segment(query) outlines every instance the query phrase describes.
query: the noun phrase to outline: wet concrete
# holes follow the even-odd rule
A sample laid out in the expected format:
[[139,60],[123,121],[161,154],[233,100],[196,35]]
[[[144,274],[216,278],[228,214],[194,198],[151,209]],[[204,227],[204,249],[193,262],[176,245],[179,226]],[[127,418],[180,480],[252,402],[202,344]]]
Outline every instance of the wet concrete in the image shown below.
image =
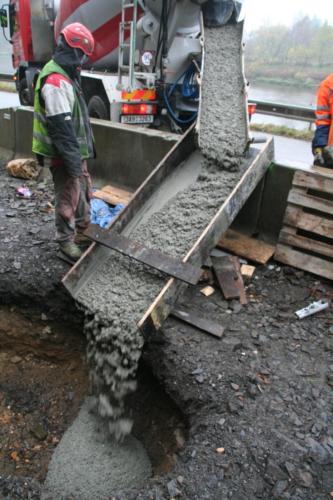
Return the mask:
[[240,158],[244,153],[247,144],[248,136],[247,130],[248,126],[245,93],[245,81],[243,72],[242,49],[242,43],[243,23],[236,25],[229,25],[218,28],[205,28],[205,50],[202,89],[202,96],[200,116],[199,145],[204,155],[224,168],[236,169]]
[[140,488],[151,475],[151,465],[146,452],[141,444],[133,436],[128,436],[122,444],[118,443],[111,438],[106,424],[100,417],[94,416],[90,413],[91,402],[88,397],[73,424],[67,431],[52,457],[45,483],[46,490],[50,488],[50,493],[59,495],[58,498],[67,495],[74,495],[79,498],[89,500],[93,498],[97,500],[105,499],[120,490],[126,488]]
[[[86,312],[87,318],[85,328],[88,340],[88,360],[91,368],[90,373],[92,383],[98,396],[98,408],[99,414],[109,420],[109,430],[118,438],[130,432],[132,423],[126,416],[125,407],[125,397],[136,389],[136,373],[143,345],[143,338],[137,328],[136,324],[162,287],[165,277],[110,250],[108,259],[96,269],[79,293],[77,299]],[[175,257],[184,256],[191,247],[232,190],[242,174],[240,157],[246,139],[245,130],[237,133],[236,150],[224,147],[222,154],[218,156],[218,152],[221,148],[219,141],[220,135],[212,140],[212,132],[206,121],[211,122],[211,115],[205,112],[207,104],[203,104],[201,144],[206,151],[216,149],[216,154],[213,163],[197,154],[191,157],[188,164],[181,166],[185,175],[179,177],[179,173],[165,181],[161,187],[160,192],[148,206],[145,216],[138,217],[125,232],[133,239]],[[240,47],[236,48],[241,38],[241,29],[237,26],[227,27],[227,33],[223,42],[232,44],[231,49],[222,53],[226,58],[223,67],[222,78],[234,86],[233,91],[238,101],[243,90],[243,79],[234,80],[235,66],[239,66]],[[233,109],[232,124],[236,130],[243,117],[243,106],[237,106]],[[219,103],[221,117],[231,103],[221,99]],[[216,64],[211,57],[205,64],[209,68],[213,63],[215,72]],[[231,172],[231,164],[236,167],[237,172]],[[231,58],[235,60],[234,64],[230,64]]]
[[[139,360],[141,356],[144,340],[136,325],[165,282],[165,276],[110,250],[107,257],[94,272],[75,298],[86,313],[85,330],[88,342],[87,357],[90,368],[90,378],[96,397],[95,408],[100,416],[106,420],[110,433],[118,440],[129,434],[133,423],[127,414],[125,405],[126,397],[136,390],[136,379]],[[126,230],[126,234],[136,241],[174,257],[184,257],[235,186],[245,169],[240,158],[246,142],[245,131],[241,129],[232,141],[236,148],[224,147],[220,155],[222,134],[230,135],[230,128],[225,128],[216,135],[216,129],[211,130],[211,114],[205,112],[211,103],[204,103],[202,118],[203,134],[201,142],[204,154],[214,160],[205,159],[198,153],[191,156],[174,176],[170,176],[147,204],[144,210]],[[232,43],[234,47],[222,54],[221,63],[226,56],[223,66],[222,78],[234,87],[235,100],[239,100],[243,87],[243,82],[240,78],[234,79],[235,67],[239,65],[239,50],[234,50],[240,41],[240,27],[227,28],[226,43]],[[229,118],[237,131],[241,123],[243,110],[241,106],[235,106]],[[66,463],[71,447],[71,436],[65,436],[61,444],[64,450],[60,463]],[[224,116],[231,103],[225,99],[219,99],[219,116]],[[215,69],[210,68],[209,73],[216,80],[216,62],[211,58],[207,63],[208,67],[213,64]],[[128,473],[128,464],[119,457],[119,469],[123,468],[124,478]],[[50,476],[50,485],[57,489],[56,479],[60,476],[56,473]],[[131,442],[133,456],[137,457],[137,449]],[[86,470],[92,476],[88,480],[94,481],[96,473]],[[85,448],[79,448],[79,455],[87,453]],[[71,480],[63,476],[60,482],[67,483]],[[87,412],[86,423],[92,418]],[[146,479],[146,472],[142,472],[142,478]],[[230,64],[232,57],[236,62]]]

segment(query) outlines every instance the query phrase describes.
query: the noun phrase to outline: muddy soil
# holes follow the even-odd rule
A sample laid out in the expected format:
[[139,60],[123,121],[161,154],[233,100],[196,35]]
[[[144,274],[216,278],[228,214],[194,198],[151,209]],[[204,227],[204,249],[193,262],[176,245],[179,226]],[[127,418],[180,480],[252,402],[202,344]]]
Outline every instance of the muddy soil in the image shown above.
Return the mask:
[[30,310],[18,310],[14,307],[0,306],[0,313],[0,476],[12,476],[16,478],[33,478],[41,483],[46,475],[49,461],[64,432],[73,420],[88,389],[88,379],[85,361],[85,341],[80,331],[62,323],[50,321],[46,315],[35,314]]
[[[28,305],[31,301],[39,306],[42,311],[55,318],[59,316],[59,308],[68,319],[78,317],[74,302],[69,294],[65,293],[61,283],[61,278],[70,267],[56,257],[57,245],[53,240],[55,236],[53,203],[54,199],[52,184],[50,177],[40,182],[22,180],[9,177],[4,168],[4,164],[0,161],[0,191],[1,195],[0,212],[0,297],[2,303]],[[33,194],[32,198],[20,198],[16,196],[16,188],[24,185],[30,188]]]
[[[221,341],[171,318],[164,325],[162,337],[152,339],[145,345],[144,358],[161,384],[183,413],[189,424],[189,435],[184,447],[169,452],[172,469],[162,468],[164,475],[155,475],[142,490],[117,492],[116,498],[127,500],[138,498],[168,499],[177,497],[187,499],[268,499],[275,498],[299,500],[328,499],[333,491],[333,316],[331,308],[301,321],[293,313],[318,298],[333,298],[330,284],[313,276],[271,262],[268,266],[258,266],[254,277],[247,290],[249,303],[242,307],[236,302],[226,302],[217,288],[210,298],[203,297],[198,287],[191,288],[182,300],[184,307],[200,311],[203,316],[222,323],[225,327],[225,333]],[[59,316],[64,314],[72,302],[59,284],[60,277],[67,267],[56,260],[54,245],[50,240],[53,233],[53,220],[41,221],[44,216],[36,205],[23,209],[25,201],[20,201],[21,210],[11,207],[16,202],[12,182],[3,172],[0,176],[2,199],[0,218],[0,276],[1,302],[35,303],[48,316],[57,311]],[[24,465],[7,455],[6,468],[0,471],[0,496],[10,499],[40,498],[40,485],[37,473],[29,472],[27,463],[24,474],[17,474],[16,465]],[[24,359],[16,364],[10,360],[12,353],[10,348],[5,363],[13,372],[25,366],[25,353],[14,354]],[[2,411],[22,412],[21,406],[10,401],[3,404]],[[44,424],[49,435],[59,437],[50,417]],[[179,425],[169,420],[170,435]],[[29,231],[38,227],[42,233],[38,238]],[[21,383],[28,386],[24,393],[29,394],[28,380],[21,376]],[[8,452],[21,452],[14,447],[14,439]],[[46,361],[38,361],[46,375]],[[33,245],[32,240],[43,239],[43,244]],[[154,425],[152,417],[146,428],[151,430]],[[179,446],[185,440],[178,436]],[[47,392],[41,399],[48,401]],[[6,376],[6,384],[13,379]]]

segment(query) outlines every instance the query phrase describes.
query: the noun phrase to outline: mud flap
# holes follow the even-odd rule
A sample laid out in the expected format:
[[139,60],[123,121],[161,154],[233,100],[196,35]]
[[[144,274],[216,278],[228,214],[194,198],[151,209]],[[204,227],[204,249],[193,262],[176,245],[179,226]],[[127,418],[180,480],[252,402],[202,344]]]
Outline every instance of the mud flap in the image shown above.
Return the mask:
[[225,25],[230,22],[231,23],[236,23],[238,20],[242,5],[241,2],[234,0],[208,0],[202,7],[204,22],[205,26],[210,27],[217,27]]

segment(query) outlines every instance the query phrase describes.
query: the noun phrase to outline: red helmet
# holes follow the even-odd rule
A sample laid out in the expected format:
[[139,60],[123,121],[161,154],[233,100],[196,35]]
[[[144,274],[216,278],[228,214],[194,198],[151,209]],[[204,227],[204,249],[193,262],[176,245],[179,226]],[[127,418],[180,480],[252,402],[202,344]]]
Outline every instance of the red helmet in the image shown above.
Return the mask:
[[83,25],[80,23],[76,22],[68,25],[60,32],[64,37],[68,45],[73,48],[77,48],[82,50],[86,56],[90,57],[93,53],[95,41],[93,36],[89,30]]

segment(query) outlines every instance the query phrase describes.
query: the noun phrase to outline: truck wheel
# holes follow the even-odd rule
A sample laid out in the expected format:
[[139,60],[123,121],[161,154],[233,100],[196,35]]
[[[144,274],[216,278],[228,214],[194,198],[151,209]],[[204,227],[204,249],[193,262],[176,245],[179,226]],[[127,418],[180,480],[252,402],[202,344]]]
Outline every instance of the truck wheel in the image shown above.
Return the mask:
[[90,98],[88,105],[88,109],[90,117],[108,120],[110,119],[110,111],[107,104],[103,98],[99,96],[95,95]]
[[21,105],[28,106],[32,106],[34,102],[31,102],[29,89],[28,88],[27,82],[26,78],[22,78],[19,83],[18,89],[19,97]]

